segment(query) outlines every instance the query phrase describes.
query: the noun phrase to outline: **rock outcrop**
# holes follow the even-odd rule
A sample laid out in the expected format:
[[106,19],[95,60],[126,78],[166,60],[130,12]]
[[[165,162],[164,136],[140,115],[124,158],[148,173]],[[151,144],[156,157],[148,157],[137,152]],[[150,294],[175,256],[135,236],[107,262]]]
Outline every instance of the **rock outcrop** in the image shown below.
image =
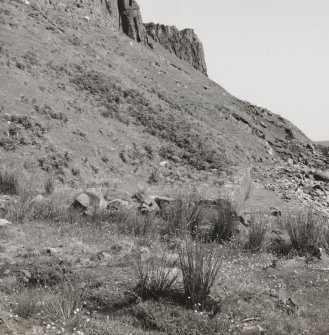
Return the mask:
[[136,0],[41,0],[29,0],[28,4],[36,9],[41,10],[45,7],[52,7],[58,11],[63,11],[76,17],[83,18],[88,21],[96,20],[108,26],[110,26],[121,31],[134,40],[145,45],[152,45],[149,42],[149,35],[155,41],[162,45],[166,49],[191,65],[206,75],[207,75],[207,70],[202,43],[192,29],[179,30],[174,26],[167,26],[153,23],[143,24],[140,8]]
[[119,29],[135,41],[147,44],[147,34],[143,24],[139,6],[135,0],[89,0],[85,1],[79,0],[44,0],[44,2],[39,0],[30,0],[29,4],[34,7],[40,9],[44,6],[49,7],[51,6],[57,10],[68,12],[88,20],[95,19],[112,26],[117,29]]
[[146,29],[148,35],[152,37],[155,41],[159,43],[165,48],[169,51],[174,54],[181,59],[191,64],[195,68],[207,75],[207,69],[204,54],[203,47],[201,42],[193,30],[194,29],[189,29],[179,30],[174,26],[167,26],[153,23],[149,23],[144,25]]
[[120,29],[127,35],[134,40],[141,43],[146,44],[148,39],[146,31],[142,21],[142,19],[139,6],[135,0],[118,0],[118,7],[120,19]]

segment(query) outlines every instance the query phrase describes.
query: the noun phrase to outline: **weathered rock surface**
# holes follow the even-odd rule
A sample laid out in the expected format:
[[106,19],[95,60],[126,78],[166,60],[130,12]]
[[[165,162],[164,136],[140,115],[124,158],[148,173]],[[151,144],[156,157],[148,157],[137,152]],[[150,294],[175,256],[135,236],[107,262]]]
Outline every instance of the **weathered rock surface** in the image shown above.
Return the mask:
[[94,215],[95,213],[99,211],[103,211],[107,209],[107,202],[103,197],[102,195],[96,193],[91,191],[86,191],[88,192],[83,192],[78,195],[73,202],[70,207],[70,209],[73,209],[78,211],[85,215],[90,216]]
[[174,26],[167,26],[159,24],[149,23],[145,24],[145,26],[148,35],[152,37],[152,39],[159,43],[166,49],[181,59],[191,64],[195,68],[199,70],[207,76],[207,69],[205,60],[203,47],[201,42],[193,30],[194,29],[189,29],[179,30]]
[[148,40],[146,31],[142,21],[142,19],[139,6],[135,0],[118,0],[118,6],[120,22],[120,29],[127,35],[134,40],[141,43],[146,44]]

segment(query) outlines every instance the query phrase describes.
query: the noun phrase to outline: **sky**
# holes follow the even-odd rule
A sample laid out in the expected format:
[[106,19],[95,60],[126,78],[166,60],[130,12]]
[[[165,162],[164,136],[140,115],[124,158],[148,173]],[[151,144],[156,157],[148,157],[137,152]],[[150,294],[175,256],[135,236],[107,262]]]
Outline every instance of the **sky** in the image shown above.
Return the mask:
[[209,77],[237,97],[266,108],[290,120],[297,126],[313,141],[329,140],[329,0],[138,0],[141,9],[144,22],[152,22],[175,26],[180,29],[193,28],[202,42],[204,47]]

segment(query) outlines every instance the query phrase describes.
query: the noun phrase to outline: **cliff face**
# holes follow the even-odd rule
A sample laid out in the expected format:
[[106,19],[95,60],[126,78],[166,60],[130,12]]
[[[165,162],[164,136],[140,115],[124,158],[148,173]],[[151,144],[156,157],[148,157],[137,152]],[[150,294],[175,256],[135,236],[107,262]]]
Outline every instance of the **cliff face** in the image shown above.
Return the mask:
[[139,6],[135,0],[118,0],[118,7],[120,19],[120,29],[131,38],[138,42],[145,44],[147,44],[147,36],[146,31],[143,24]]
[[176,56],[192,65],[195,68],[207,75],[207,69],[204,54],[202,43],[192,29],[185,29],[180,31],[174,26],[167,26],[153,23],[149,23],[144,25],[148,34],[148,35],[152,37],[155,41],[159,43],[165,48],[176,55]]
[[83,17],[87,20],[97,20],[100,24],[113,27],[113,28],[121,31],[134,40],[145,45],[149,45],[149,37],[150,37],[176,56],[190,64],[207,76],[207,70],[202,43],[192,29],[186,29],[179,31],[175,26],[167,26],[153,23],[143,24],[142,17],[139,6],[135,0],[39,0],[29,0],[29,3],[36,8],[48,10],[50,6],[57,11],[67,12],[74,17],[79,18]]

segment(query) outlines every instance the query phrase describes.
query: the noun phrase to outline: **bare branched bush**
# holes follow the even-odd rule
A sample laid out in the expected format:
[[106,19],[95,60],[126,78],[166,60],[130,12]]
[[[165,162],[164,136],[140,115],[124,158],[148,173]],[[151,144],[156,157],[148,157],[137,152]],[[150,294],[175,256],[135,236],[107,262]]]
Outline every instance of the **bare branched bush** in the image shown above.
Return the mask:
[[285,218],[284,225],[289,235],[291,240],[292,246],[297,252],[303,253],[312,252],[316,249],[320,247],[327,247],[326,235],[328,230],[327,226],[328,224],[326,220],[322,217],[315,214],[311,209],[306,213],[300,212],[295,215],[291,215]]
[[206,244],[198,242],[187,241],[186,246],[181,249],[180,256],[180,264],[182,272],[184,292],[191,305],[201,309],[204,309],[207,305],[207,303],[211,289],[214,284],[221,267],[221,259],[219,255],[215,244]]

